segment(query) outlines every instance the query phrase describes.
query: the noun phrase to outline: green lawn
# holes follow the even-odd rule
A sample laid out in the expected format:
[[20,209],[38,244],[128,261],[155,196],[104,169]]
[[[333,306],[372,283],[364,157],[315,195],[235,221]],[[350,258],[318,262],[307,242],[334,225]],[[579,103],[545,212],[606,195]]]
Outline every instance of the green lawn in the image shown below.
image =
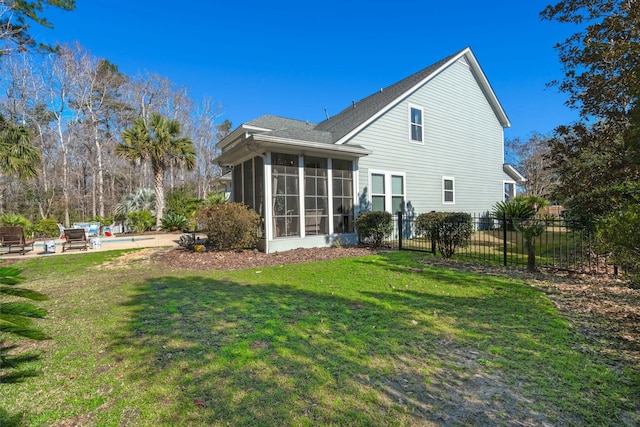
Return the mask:
[[[578,268],[596,260],[589,245],[593,243],[586,232],[568,230],[562,227],[553,227],[549,226],[534,242],[537,265],[565,268]],[[503,230],[497,230],[477,231],[473,232],[467,245],[457,248],[454,257],[461,259],[475,259],[494,264],[503,264],[505,248],[505,234]],[[520,265],[525,266],[527,262],[527,253],[522,233],[515,231],[507,231],[506,236],[507,265]],[[421,236],[420,238],[404,239],[402,243],[404,249],[425,251],[430,252],[432,248],[431,240]],[[398,242],[393,242],[396,246]]]
[[637,425],[640,376],[633,368],[621,369],[600,357],[556,310],[542,293],[521,283],[499,278],[426,267],[419,263],[420,253],[398,252],[358,258],[229,272],[168,271],[158,264],[132,261],[126,265],[107,266],[119,252],[101,252],[93,254],[36,258],[18,264],[29,279],[26,285],[49,295],[50,300],[39,304],[50,312],[39,324],[54,340],[35,344],[42,357],[23,366],[37,369],[38,375],[16,384],[0,384],[0,426],[22,417],[19,425],[159,426],[208,425],[310,426],[503,425]]

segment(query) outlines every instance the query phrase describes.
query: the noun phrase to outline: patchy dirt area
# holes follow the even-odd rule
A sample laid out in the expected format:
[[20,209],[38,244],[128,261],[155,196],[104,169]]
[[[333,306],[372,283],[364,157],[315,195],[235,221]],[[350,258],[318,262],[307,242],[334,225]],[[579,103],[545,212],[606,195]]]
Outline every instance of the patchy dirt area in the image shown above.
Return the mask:
[[607,357],[617,360],[622,360],[640,368],[640,288],[632,287],[619,277],[608,275],[592,275],[543,270],[537,273],[530,273],[516,268],[473,264],[431,257],[426,257],[423,262],[427,264],[452,269],[477,272],[483,274],[521,280],[530,285],[543,291],[563,314],[572,321],[573,325],[591,341],[600,343],[605,350]]

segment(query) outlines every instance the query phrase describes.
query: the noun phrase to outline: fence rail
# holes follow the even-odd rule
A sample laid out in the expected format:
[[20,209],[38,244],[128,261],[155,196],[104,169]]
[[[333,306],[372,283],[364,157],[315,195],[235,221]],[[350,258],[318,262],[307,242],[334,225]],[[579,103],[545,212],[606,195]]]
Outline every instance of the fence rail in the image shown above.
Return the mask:
[[[605,253],[599,253],[598,246],[590,229],[569,223],[562,219],[541,218],[536,220],[543,226],[543,233],[534,240],[536,267],[591,274],[618,274],[618,269],[610,263],[610,257]],[[454,258],[526,268],[528,257],[525,238],[522,232],[518,231],[517,222],[509,218],[493,218],[486,215],[472,215],[473,232],[465,245],[456,249]],[[391,247],[401,250],[423,251],[437,254],[437,246],[435,241],[416,233],[415,216],[406,217],[398,213],[391,236],[386,243]]]

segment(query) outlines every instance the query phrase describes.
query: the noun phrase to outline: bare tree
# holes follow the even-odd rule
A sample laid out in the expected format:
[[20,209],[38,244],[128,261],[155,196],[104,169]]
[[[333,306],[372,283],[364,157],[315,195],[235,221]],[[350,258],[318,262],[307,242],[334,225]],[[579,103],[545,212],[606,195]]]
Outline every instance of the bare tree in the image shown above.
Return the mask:
[[506,141],[506,145],[509,152],[514,157],[517,168],[524,174],[527,180],[522,186],[524,195],[541,197],[548,200],[552,197],[553,191],[557,185],[556,176],[550,166],[549,159],[550,147],[549,142],[551,138],[547,136],[534,132],[528,139],[524,140],[517,138]]

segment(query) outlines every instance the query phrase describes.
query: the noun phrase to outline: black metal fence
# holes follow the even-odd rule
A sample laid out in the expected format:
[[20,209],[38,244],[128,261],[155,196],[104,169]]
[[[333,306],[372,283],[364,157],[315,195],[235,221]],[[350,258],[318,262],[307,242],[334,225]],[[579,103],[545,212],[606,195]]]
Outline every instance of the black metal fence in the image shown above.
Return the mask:
[[[561,218],[542,218],[536,220],[543,232],[530,242],[534,249],[536,266],[551,269],[591,274],[618,274],[618,269],[610,263],[609,254],[599,252],[598,245],[590,228],[569,223]],[[473,232],[464,245],[456,248],[454,258],[508,266],[527,267],[529,253],[525,237],[515,221],[510,218],[494,218],[487,214],[472,216]],[[415,216],[406,217],[399,213],[394,223],[394,230],[387,243],[393,249],[423,251],[438,254],[437,242],[416,233]]]

